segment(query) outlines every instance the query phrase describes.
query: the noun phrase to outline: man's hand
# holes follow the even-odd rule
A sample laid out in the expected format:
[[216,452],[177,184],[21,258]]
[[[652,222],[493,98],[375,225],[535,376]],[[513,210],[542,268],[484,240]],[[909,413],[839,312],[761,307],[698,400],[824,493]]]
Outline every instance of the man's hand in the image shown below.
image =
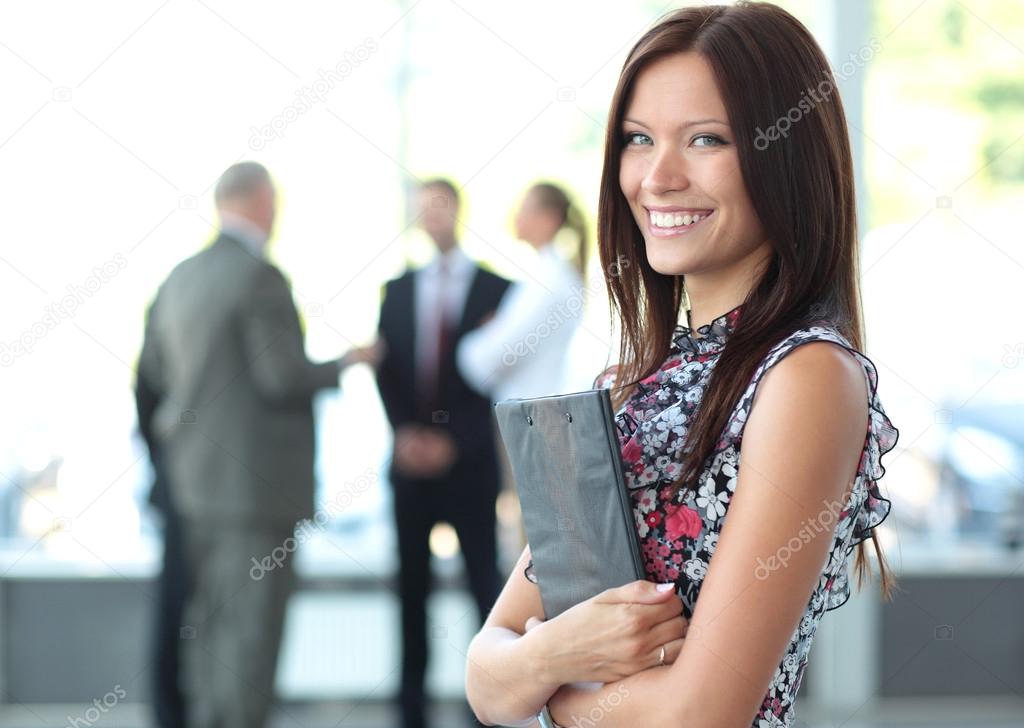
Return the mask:
[[356,347],[347,352],[342,359],[341,369],[344,369],[351,365],[363,363],[368,365],[372,368],[377,368],[386,353],[386,345],[383,339],[378,338],[370,345],[363,347]]
[[452,468],[458,452],[453,439],[448,433],[441,430],[432,428],[424,430],[421,434],[425,469],[434,477],[442,475]]
[[451,436],[442,430],[416,425],[405,425],[395,431],[394,464],[397,472],[408,477],[430,478],[439,477],[447,472],[453,465],[457,455],[457,449]]
[[404,425],[395,430],[394,443],[393,463],[396,471],[400,474],[412,477],[419,477],[419,464],[422,460],[422,448],[419,433],[420,427],[416,425]]

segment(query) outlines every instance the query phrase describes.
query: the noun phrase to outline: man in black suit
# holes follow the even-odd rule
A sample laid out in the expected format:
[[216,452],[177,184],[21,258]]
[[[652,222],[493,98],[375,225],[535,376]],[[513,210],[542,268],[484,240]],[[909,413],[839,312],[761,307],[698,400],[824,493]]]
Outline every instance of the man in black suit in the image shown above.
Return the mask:
[[419,193],[420,223],[437,247],[437,255],[425,267],[409,271],[386,285],[378,331],[387,351],[376,373],[379,391],[395,437],[389,476],[393,487],[395,522],[398,544],[403,654],[399,701],[404,728],[422,728],[426,725],[424,680],[427,666],[426,602],[430,587],[430,533],[436,522],[445,521],[456,529],[467,569],[468,581],[482,623],[498,595],[502,584],[497,565],[495,505],[500,483],[490,400],[476,393],[461,377],[453,359],[459,339],[493,314],[510,282],[482,268],[463,253],[454,236],[460,196],[448,180],[438,179],[424,183]]

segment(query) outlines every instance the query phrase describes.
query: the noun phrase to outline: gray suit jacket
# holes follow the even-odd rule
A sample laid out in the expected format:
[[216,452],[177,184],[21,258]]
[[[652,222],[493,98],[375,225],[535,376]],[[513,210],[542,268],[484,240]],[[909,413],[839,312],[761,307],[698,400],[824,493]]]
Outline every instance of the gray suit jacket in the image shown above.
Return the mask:
[[210,247],[178,265],[159,290],[148,315],[139,371],[161,395],[152,428],[160,442],[175,506],[187,518],[201,517],[258,523],[279,523],[311,516],[313,511],[314,428],[311,397],[319,389],[338,385],[338,361],[316,364],[306,358],[302,330],[287,282],[276,267],[251,253],[242,243],[223,233]]

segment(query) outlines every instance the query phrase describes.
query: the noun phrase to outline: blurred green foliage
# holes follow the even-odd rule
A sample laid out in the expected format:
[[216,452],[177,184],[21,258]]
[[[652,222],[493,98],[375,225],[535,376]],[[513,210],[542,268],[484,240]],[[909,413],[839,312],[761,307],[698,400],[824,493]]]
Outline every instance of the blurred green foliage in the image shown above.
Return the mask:
[[994,203],[1024,189],[1024,4],[1015,0],[977,0],[969,3],[952,0],[873,0],[873,35],[883,46],[867,70],[865,102],[865,129],[874,142],[866,147],[866,169],[874,225],[903,220],[937,195],[956,191],[960,197]]

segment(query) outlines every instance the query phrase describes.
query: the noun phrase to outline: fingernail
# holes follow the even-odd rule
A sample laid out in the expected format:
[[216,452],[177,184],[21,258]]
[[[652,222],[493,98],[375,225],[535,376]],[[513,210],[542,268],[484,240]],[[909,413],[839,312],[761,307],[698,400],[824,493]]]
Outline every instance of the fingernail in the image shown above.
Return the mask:
[[670,582],[668,583],[664,583],[658,584],[656,588],[658,592],[667,592],[675,589],[675,582]]

